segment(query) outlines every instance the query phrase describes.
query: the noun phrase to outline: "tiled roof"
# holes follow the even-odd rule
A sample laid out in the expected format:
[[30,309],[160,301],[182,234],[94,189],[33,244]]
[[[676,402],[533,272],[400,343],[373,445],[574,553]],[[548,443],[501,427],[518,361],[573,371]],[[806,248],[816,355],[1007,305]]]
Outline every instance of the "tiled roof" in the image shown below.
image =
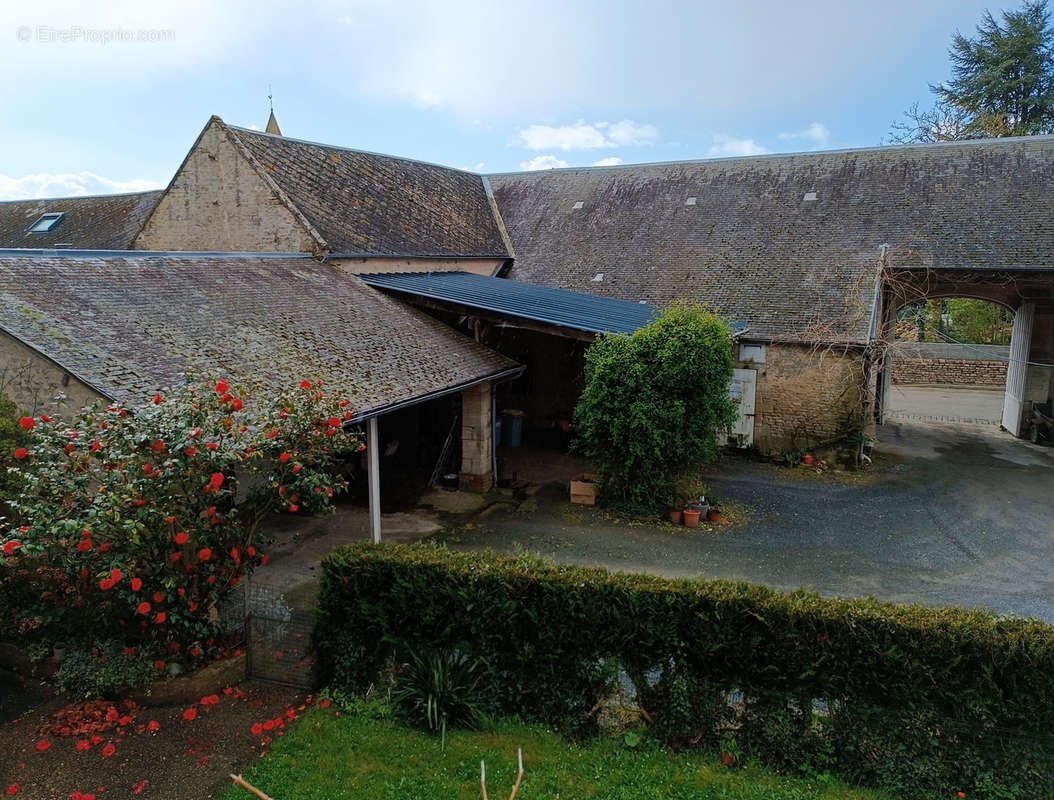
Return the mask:
[[141,401],[161,388],[181,385],[186,374],[220,374],[239,381],[282,390],[305,378],[320,379],[335,392],[348,395],[360,414],[489,377],[515,367],[514,363],[417,310],[404,305],[343,272],[308,257],[161,255],[132,251],[126,256],[18,255],[0,252],[0,326],[111,398]]
[[[63,245],[84,249],[128,249],[145,221],[161,197],[162,190],[138,193],[0,202],[0,247],[17,248],[52,248]],[[65,215],[51,231],[40,233],[29,233],[28,229],[43,213],[63,211]]]
[[331,253],[424,256],[503,257],[508,253],[482,176],[463,171],[396,157],[307,142],[231,126],[225,126],[325,240]]
[[1054,137],[1027,138],[661,164],[491,175],[489,179],[517,256],[509,276],[518,280],[661,305],[682,297],[716,304],[722,312],[745,323],[758,338],[866,340],[877,264],[884,243],[892,266],[1035,268],[1054,264]]

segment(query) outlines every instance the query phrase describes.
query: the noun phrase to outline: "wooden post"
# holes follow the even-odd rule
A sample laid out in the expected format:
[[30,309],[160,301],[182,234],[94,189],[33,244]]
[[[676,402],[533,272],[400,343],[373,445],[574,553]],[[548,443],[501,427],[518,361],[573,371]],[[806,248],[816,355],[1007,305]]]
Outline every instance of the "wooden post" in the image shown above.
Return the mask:
[[367,442],[368,502],[372,540],[376,544],[381,542],[381,534],[379,472],[379,462],[378,421],[377,417],[370,417],[367,422]]
[[269,796],[253,786],[243,779],[241,775],[236,775],[230,774],[229,776],[232,780],[234,784],[246,789],[261,800],[273,800]]

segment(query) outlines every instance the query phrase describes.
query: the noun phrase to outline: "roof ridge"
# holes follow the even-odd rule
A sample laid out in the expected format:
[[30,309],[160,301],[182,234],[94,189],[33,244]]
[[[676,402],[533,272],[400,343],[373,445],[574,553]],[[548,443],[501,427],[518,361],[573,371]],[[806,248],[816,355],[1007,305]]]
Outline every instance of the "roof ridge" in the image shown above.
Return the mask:
[[455,167],[405,156],[396,155],[346,146],[331,144],[282,135],[269,134],[265,132],[224,123],[227,128],[252,135],[302,144],[328,149],[392,159],[457,172],[476,177],[483,177],[483,173],[479,173]]
[[814,150],[734,156],[728,156],[647,162],[600,166],[563,167],[539,170],[515,170],[482,174],[486,178],[540,174],[581,172],[590,171],[617,171],[645,167],[666,167],[731,162],[766,161],[804,157],[818,157],[835,155],[892,152],[926,149],[953,149],[974,146],[1006,146],[1028,144],[1054,143],[1054,134],[1008,137],[990,137],[940,142],[898,144],[840,148],[825,150]]
[[134,196],[138,195],[159,194],[165,191],[164,187],[153,189],[128,192],[106,193],[79,195],[73,195],[57,197],[44,197],[0,200],[0,204],[6,204],[36,202],[54,202],[72,200],[109,198]]
[[78,258],[124,258],[147,257],[218,259],[237,258],[285,259],[294,258],[309,259],[321,263],[312,253],[303,252],[205,251],[142,250],[138,249],[116,250],[64,248],[0,248],[0,257],[55,257]]

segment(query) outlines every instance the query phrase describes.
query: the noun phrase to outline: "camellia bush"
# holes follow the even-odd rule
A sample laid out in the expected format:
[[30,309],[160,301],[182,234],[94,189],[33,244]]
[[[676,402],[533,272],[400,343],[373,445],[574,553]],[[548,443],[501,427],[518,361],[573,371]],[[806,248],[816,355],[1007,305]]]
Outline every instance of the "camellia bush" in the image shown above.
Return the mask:
[[19,420],[28,438],[13,454],[21,492],[8,502],[14,514],[0,540],[0,626],[27,642],[64,642],[72,646],[116,643],[127,654],[154,659],[159,670],[175,652],[184,663],[202,658],[221,629],[216,605],[254,568],[268,562],[260,532],[262,522],[272,513],[326,513],[346,486],[340,456],[364,448],[349,422],[353,416],[347,400],[328,396],[319,384],[305,380],[281,396],[253,397],[222,380],[191,383],[174,394],[157,394],[149,404],[135,409],[123,404],[90,407],[69,420],[43,415]]
[[586,352],[585,388],[575,412],[576,449],[590,460],[597,469],[601,498],[609,503],[653,509],[671,502],[676,478],[717,458],[721,434],[730,430],[738,411],[728,391],[733,374],[732,331],[726,320],[698,305],[684,303],[671,306],[660,316],[631,335],[607,335],[599,337]]

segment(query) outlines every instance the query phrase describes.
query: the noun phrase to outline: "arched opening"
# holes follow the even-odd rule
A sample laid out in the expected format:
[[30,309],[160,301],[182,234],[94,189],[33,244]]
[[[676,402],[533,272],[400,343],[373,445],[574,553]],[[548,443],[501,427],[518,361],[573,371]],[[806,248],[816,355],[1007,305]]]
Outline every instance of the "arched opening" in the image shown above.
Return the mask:
[[889,386],[886,396],[886,418],[891,421],[900,420],[939,424],[998,426],[1002,424],[1015,310],[989,298],[942,294],[906,302],[895,310],[887,355]]

